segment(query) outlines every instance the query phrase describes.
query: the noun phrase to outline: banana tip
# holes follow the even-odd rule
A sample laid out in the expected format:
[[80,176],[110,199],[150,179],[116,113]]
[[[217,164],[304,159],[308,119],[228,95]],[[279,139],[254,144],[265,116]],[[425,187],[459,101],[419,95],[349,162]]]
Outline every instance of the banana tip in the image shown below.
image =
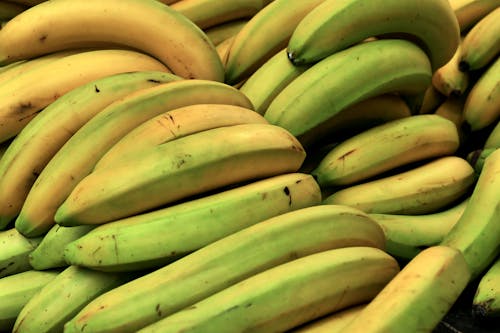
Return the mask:
[[297,66],[298,65],[302,65],[304,63],[301,59],[296,57],[295,53],[292,51],[287,51],[287,56],[289,60],[290,60],[292,64]]

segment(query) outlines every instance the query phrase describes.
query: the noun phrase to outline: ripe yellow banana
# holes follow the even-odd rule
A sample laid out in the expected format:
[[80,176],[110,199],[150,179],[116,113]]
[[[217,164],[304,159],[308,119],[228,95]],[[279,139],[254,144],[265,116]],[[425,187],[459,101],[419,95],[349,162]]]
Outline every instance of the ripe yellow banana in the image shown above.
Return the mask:
[[[131,332],[154,322],[160,318],[168,316],[253,275],[279,265],[311,254],[336,248],[356,246],[367,246],[383,249],[385,242],[383,233],[376,223],[358,210],[343,206],[325,206],[320,205],[296,210],[270,218],[229,235],[202,248],[166,266],[132,281],[103,295],[92,302],[76,315],[70,324],[78,328],[84,327],[94,332]],[[137,306],[145,310],[137,312]]]
[[288,40],[299,22],[314,8],[325,0],[303,0],[299,1],[279,0],[274,0],[267,6],[254,15],[242,29],[236,35],[233,43],[230,48],[229,54],[225,68],[226,70],[226,82],[233,84],[241,81],[247,78],[271,57],[287,46]]
[[500,120],[498,120],[496,125],[495,125],[485,141],[484,148],[488,149],[489,148],[500,148]]
[[360,209],[368,213],[411,214],[425,214],[435,212],[463,196],[474,185],[474,170],[466,160],[456,156],[441,157],[409,170],[374,180],[340,189],[324,199],[324,204],[344,204]]
[[15,228],[11,228],[11,229],[0,231],[0,278],[32,269],[29,262],[29,255],[40,243],[43,237],[27,238],[20,234]]
[[469,202],[460,219],[442,241],[442,245],[453,247],[458,249],[463,252],[466,261],[470,268],[473,278],[479,276],[500,252],[500,153],[500,149],[497,149],[487,157],[485,161],[481,172],[470,197]]
[[461,252],[452,248],[444,246],[434,246],[424,250],[406,265],[375,297],[358,315],[355,319],[342,330],[343,333],[386,333],[415,332],[430,333],[449,310],[470,280],[470,272]]
[[247,19],[238,19],[240,20],[235,20],[220,24],[204,30],[207,36],[211,41],[216,46],[225,40],[237,34],[248,21]]
[[230,47],[234,39],[234,35],[226,39],[217,45],[216,48],[217,53],[223,65],[225,65]]
[[463,131],[464,113],[465,96],[458,97],[450,96],[434,111],[434,114],[449,120],[450,121],[455,124],[459,135],[462,140],[464,135]]
[[464,72],[459,70],[459,64],[461,53],[462,48],[460,43],[455,53],[448,63],[437,69],[433,74],[432,79],[432,83],[435,88],[442,94],[446,96],[460,96],[465,93],[469,83],[469,73]]
[[263,124],[268,122],[261,115],[252,110],[238,106],[221,104],[195,104],[169,111],[144,122],[129,132],[106,152],[98,162],[94,168],[96,170],[114,163],[119,160],[132,157],[135,154],[139,154],[145,149],[176,140],[180,138],[200,132],[216,128],[242,124],[259,123]]
[[310,322],[289,331],[291,333],[342,333],[343,328],[348,324],[354,320],[361,311],[365,308],[367,303],[362,304],[349,307],[343,310],[334,312],[326,316]]
[[457,18],[460,28],[461,32],[466,32],[469,28],[475,24],[486,15],[496,8],[500,6],[500,2],[497,0],[449,0],[453,10]]
[[[143,122],[166,111],[188,105],[206,103],[239,105],[251,109],[251,102],[237,89],[222,83],[206,80],[182,80],[174,82],[167,83],[137,91],[109,105],[77,131],[54,156],[45,167],[31,188],[15,223],[18,230],[25,235],[34,236],[44,234],[53,226],[55,212],[80,180],[90,173],[103,154],[128,132]],[[92,136],[92,140],[87,139]]]
[[473,313],[476,318],[487,317],[500,317],[500,256],[494,262],[480,278],[474,297],[473,296],[472,309]]
[[459,148],[459,138],[456,126],[450,121],[440,116],[428,114],[430,115],[416,115],[391,121],[368,129],[343,141],[326,155],[312,173],[322,187],[348,185],[361,182],[401,166],[431,158],[453,154]]
[[452,57],[459,43],[459,27],[454,13],[447,0],[373,0],[369,2],[362,0],[326,0],[311,11],[298,25],[291,37],[287,49],[290,60],[296,64],[311,63],[360,42],[369,37],[395,33],[409,34],[415,37],[427,52],[434,70],[446,64]]
[[4,64],[41,55],[68,48],[93,46],[104,42],[127,46],[151,55],[158,59],[174,73],[182,77],[223,81],[224,77],[224,70],[213,45],[202,31],[191,21],[168,6],[154,0],[56,0],[44,2],[25,11],[8,22],[0,31],[0,63]]
[[368,247],[349,247],[320,252],[285,263],[252,276],[180,311],[138,331],[142,333],[151,332],[217,332],[222,333],[251,331],[272,332],[282,332],[321,316],[372,299],[399,271],[399,266],[395,259],[379,249]]
[[135,91],[181,79],[173,74],[155,71],[140,71],[129,73],[123,73],[107,76],[90,82],[74,89],[54,101],[24,127],[10,146],[3,159],[0,160],[0,228],[13,220],[18,214],[35,180],[49,161],[77,130],[109,104]]
[[406,40],[389,39],[365,42],[336,53],[320,61],[308,69],[284,88],[272,102],[267,109],[264,115],[269,122],[283,127],[290,131],[294,136],[299,136],[314,128],[349,106],[368,98],[387,93],[398,92],[409,95],[417,95],[423,93],[430,84],[432,74],[428,57],[418,46]]
[[445,96],[443,96],[431,83],[425,91],[424,94],[421,105],[416,114],[424,114],[433,113],[438,106],[445,100]]

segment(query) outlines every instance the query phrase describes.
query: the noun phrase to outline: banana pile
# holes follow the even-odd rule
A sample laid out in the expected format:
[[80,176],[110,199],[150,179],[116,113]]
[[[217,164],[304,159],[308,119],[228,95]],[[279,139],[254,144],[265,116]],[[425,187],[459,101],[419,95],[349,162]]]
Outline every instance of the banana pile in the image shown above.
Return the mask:
[[0,0],[0,332],[39,332],[218,332],[342,332],[346,333],[433,332],[467,287],[477,290],[469,308],[476,321],[500,317],[500,0],[52,0],[48,1]]

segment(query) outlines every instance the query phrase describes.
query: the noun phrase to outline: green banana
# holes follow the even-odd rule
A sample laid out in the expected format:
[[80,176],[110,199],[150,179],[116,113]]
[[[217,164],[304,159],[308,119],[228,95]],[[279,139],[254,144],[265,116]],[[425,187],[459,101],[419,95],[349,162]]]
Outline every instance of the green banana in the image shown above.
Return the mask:
[[321,161],[312,173],[322,187],[354,184],[376,176],[385,172],[410,163],[432,158],[453,154],[459,148],[459,138],[456,126],[450,121],[437,115],[425,114],[395,120],[368,129],[343,141],[329,152]]
[[433,213],[458,199],[467,193],[474,184],[475,180],[473,168],[466,160],[456,156],[445,156],[430,161],[424,164],[399,173],[363,183],[350,186],[339,190],[324,199],[323,204],[340,204],[352,206],[368,213],[407,214],[422,214]]
[[138,331],[142,333],[151,332],[245,332],[255,331],[266,332],[282,332],[331,312],[364,302],[374,297],[399,271],[398,262],[382,250],[370,247],[350,247],[324,251],[288,262],[254,275],[180,311]]
[[307,323],[301,326],[296,328],[289,331],[291,333],[342,333],[343,328],[348,324],[353,321],[362,310],[366,307],[366,303],[349,307],[343,310],[334,312],[326,316]]
[[409,262],[375,297],[358,315],[355,319],[342,330],[343,333],[386,333],[413,332],[430,333],[449,310],[470,281],[471,274],[461,252],[455,249],[444,246],[433,246],[424,250]]
[[27,238],[22,235],[14,228],[2,231],[0,231],[0,278],[32,269],[32,268],[29,262],[29,255],[40,243],[43,237],[31,238]]
[[147,213],[112,222],[99,226],[84,236],[66,246],[64,256],[68,263],[101,270],[133,270],[142,266],[159,266],[154,262],[168,263],[177,257],[185,255],[230,234],[271,217],[290,211],[320,204],[321,196],[319,187],[311,175],[299,173],[291,173],[268,178],[221,192]]
[[484,147],[485,149],[492,148],[500,148],[500,119],[489,134],[485,142]]
[[364,0],[326,0],[311,11],[298,25],[291,37],[287,49],[290,60],[295,64],[299,64],[315,62],[332,54],[360,42],[369,37],[391,34],[407,34],[420,43],[430,59],[433,71],[447,63],[452,57],[459,43],[460,32],[457,20],[448,0],[372,0],[368,2]]
[[[309,131],[314,131],[314,128],[346,108],[365,99],[387,93],[398,92],[410,95],[417,95],[422,94],[430,84],[432,75],[428,57],[417,45],[405,40],[390,39],[365,42],[336,53],[320,61],[308,69],[283,89],[270,104],[264,115],[268,122],[284,127],[297,137]],[[372,79],[366,81],[367,76]]]
[[477,175],[481,173],[483,166],[484,168],[484,163],[487,157],[496,150],[499,148],[492,147],[488,148],[478,149],[471,152],[467,155],[467,159],[469,162],[473,167]]
[[487,157],[469,200],[469,202],[461,217],[450,231],[440,244],[456,248],[463,252],[465,259],[471,270],[473,278],[479,276],[489,265],[500,252],[500,149],[497,149]]
[[[89,174],[103,154],[128,132],[145,121],[166,111],[188,105],[206,103],[236,105],[252,109],[251,102],[238,90],[225,84],[207,80],[183,80],[167,83],[135,92],[109,105],[78,130],[54,156],[44,168],[33,185],[14,224],[20,232],[31,237],[44,234],[54,225],[54,215],[57,209],[64,201],[79,181]],[[92,140],[87,139],[92,136]]]
[[59,271],[53,270],[43,271],[30,270],[1,278],[0,279],[0,331],[11,332],[17,316],[24,306],[41,288],[55,278],[59,273]]
[[[385,241],[382,230],[361,211],[344,206],[323,206],[319,205],[296,210],[273,217],[236,232],[210,244],[162,268],[134,280],[99,297],[81,311],[69,324],[95,332],[131,332],[172,314],[253,275],[279,265],[311,254],[336,248],[356,246],[368,246],[383,249]],[[138,306],[144,311],[136,311]]]
[[481,277],[473,298],[472,309],[473,314],[476,318],[493,317],[500,317],[500,258],[499,256]]
[[460,28],[461,32],[465,33],[469,28],[475,24],[486,15],[496,8],[500,6],[500,2],[497,0],[449,0],[452,7],[457,18]]

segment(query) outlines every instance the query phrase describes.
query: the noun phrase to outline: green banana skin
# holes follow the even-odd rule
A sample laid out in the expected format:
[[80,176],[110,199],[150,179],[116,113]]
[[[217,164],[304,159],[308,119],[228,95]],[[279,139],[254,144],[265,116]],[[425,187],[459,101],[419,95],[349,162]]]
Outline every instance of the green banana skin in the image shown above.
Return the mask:
[[500,258],[497,258],[480,279],[472,304],[472,312],[474,316],[478,318],[493,317],[500,317]]
[[299,173],[292,173],[268,178],[211,195],[151,212],[112,222],[99,226],[84,236],[66,246],[64,256],[68,263],[100,270],[134,270],[145,267],[157,267],[196,250],[232,233],[271,217],[290,211],[320,204],[321,196],[319,187],[311,175]]
[[138,331],[142,333],[151,332],[243,332],[282,332],[329,313],[354,305],[363,303],[372,298],[400,271],[396,260],[382,250],[369,247],[348,247],[319,252],[274,267],[252,276],[217,293],[195,304]]
[[53,270],[42,271],[31,270],[0,278],[0,331],[11,331],[19,313],[27,302],[45,285],[55,278],[59,273],[59,271]]
[[29,264],[35,269],[42,270],[69,266],[68,265],[64,258],[64,250],[67,244],[78,239],[86,234],[97,226],[87,225],[68,227],[61,226],[56,224],[43,237],[39,245],[29,255]]
[[32,269],[32,268],[29,262],[29,255],[40,243],[43,237],[31,238],[27,238],[18,232],[15,228],[11,228],[11,229],[0,231],[0,278]]
[[[156,271],[136,279],[99,297],[80,312],[69,325],[90,330],[94,332],[132,332],[195,303],[248,277],[286,262],[315,253],[335,248],[354,246],[368,246],[383,249],[385,242],[383,233],[379,226],[360,211],[346,206],[314,206],[297,210],[273,217],[218,240]],[[137,306],[145,310],[137,312]]]
[[21,310],[17,318],[12,331],[14,333],[23,333],[34,332],[34,333],[63,332],[64,324],[76,315],[81,308],[100,295],[126,282],[131,278],[130,275],[107,273],[89,270],[83,267],[69,266],[61,272],[52,280],[42,287],[39,292],[30,299]]
[[472,166],[473,166],[476,173],[478,175],[480,174],[484,165],[484,163],[487,157],[492,153],[499,148],[497,148],[491,147],[493,148],[486,148],[475,150],[471,152],[467,155],[467,159]]
[[500,252],[500,149],[497,149],[487,157],[485,161],[481,172],[470,197],[469,202],[461,217],[450,231],[440,244],[452,247],[461,250],[472,273],[473,278],[479,276],[492,262]]
[[[349,106],[368,98],[387,93],[397,92],[407,95],[414,95],[423,94],[431,82],[432,73],[428,57],[419,47],[409,41],[398,39],[388,39],[365,42],[336,53],[320,61],[308,69],[284,88],[276,97],[269,106],[264,116],[270,123],[284,127],[296,136],[303,135]],[[371,76],[372,80],[365,80]]]
[[459,43],[460,30],[454,13],[447,0],[414,0],[410,1],[388,0],[373,0],[369,2],[362,0],[326,0],[310,12],[298,25],[291,37],[288,46],[289,59],[296,64],[315,62],[327,56],[374,36],[396,33],[410,34],[422,43],[424,48],[427,52],[432,64],[433,71],[448,62],[452,57]]
[[486,149],[493,148],[500,148],[500,120],[499,120],[492,130],[488,136],[484,145],[485,150]]

